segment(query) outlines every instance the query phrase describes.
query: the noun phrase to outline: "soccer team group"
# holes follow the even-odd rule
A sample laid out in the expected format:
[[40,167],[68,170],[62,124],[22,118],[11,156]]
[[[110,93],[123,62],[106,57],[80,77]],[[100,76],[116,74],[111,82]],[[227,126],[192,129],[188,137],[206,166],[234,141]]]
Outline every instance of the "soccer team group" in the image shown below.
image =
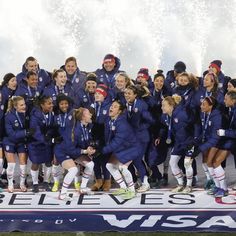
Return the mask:
[[[22,72],[16,75],[8,73],[4,76],[0,90],[0,173],[6,175],[8,192],[13,193],[17,184],[23,193],[31,189],[35,194],[42,188],[46,191],[59,192],[58,198],[62,200],[69,200],[68,189],[73,182],[76,191],[80,194],[91,194],[95,191],[110,191],[113,179],[120,187],[111,194],[119,195],[124,199],[130,199],[135,197],[137,192],[145,192],[152,188],[158,188],[168,185],[168,172],[169,166],[178,184],[171,192],[191,193],[197,179],[197,168],[203,168],[206,178],[204,187],[207,193],[216,197],[223,197],[228,195],[228,188],[225,176],[225,169],[227,157],[231,154],[236,157],[235,145],[236,141],[236,80],[224,75],[221,69],[222,63],[219,59],[212,61],[200,78],[186,71],[186,64],[179,60],[172,69],[165,74],[159,69],[152,79],[147,68],[140,68],[136,78],[131,79],[125,71],[120,70],[120,58],[108,53],[103,60],[101,68],[91,72],[80,71],[75,57],[67,58],[64,65],[52,72],[41,69],[35,57],[28,57],[22,67]],[[196,157],[202,158],[202,167],[196,166]],[[94,175],[94,183],[88,188],[88,181]],[[30,173],[32,180],[32,186],[27,183],[27,177]],[[20,173],[19,181],[15,178],[17,168]],[[30,171],[27,171],[27,163],[30,164]],[[160,169],[161,163],[164,168]]]

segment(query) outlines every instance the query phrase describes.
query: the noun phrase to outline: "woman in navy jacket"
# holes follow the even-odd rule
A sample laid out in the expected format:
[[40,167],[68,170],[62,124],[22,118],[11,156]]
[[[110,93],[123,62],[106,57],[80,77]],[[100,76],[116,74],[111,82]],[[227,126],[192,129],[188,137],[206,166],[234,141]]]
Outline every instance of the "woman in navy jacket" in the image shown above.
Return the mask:
[[[195,131],[194,138],[195,148],[194,146],[192,157],[196,157],[201,151],[203,158],[203,164],[202,164],[207,180],[206,185],[205,183],[205,188],[208,189],[212,188],[212,184],[215,183],[218,187],[218,182],[214,173],[213,160],[218,148],[217,148],[219,144],[220,138],[217,134],[217,130],[222,129],[222,114],[219,110],[215,108],[216,106],[216,99],[211,96],[203,99],[201,106],[200,122],[195,125]],[[212,190],[208,193],[212,192]]]
[[218,82],[217,78],[214,73],[210,72],[206,74],[203,81],[203,87],[202,87],[198,90],[194,96],[191,107],[195,110],[194,111],[199,113],[200,111],[200,106],[202,102],[205,97],[213,96],[217,101],[217,105],[219,109],[224,110],[224,95],[221,89],[218,89]]
[[51,165],[53,157],[53,144],[56,140],[57,143],[54,121],[53,105],[52,98],[47,96],[44,96],[39,98],[38,104],[38,108],[33,109],[30,116],[30,128],[35,128],[35,133],[34,133],[32,142],[30,142],[28,146],[29,152],[29,159],[32,161],[31,172],[33,182],[33,186],[32,191],[36,193],[39,191],[38,185],[39,165],[45,163],[44,178],[44,187],[46,191],[51,191],[49,184],[49,180],[51,173]]
[[[191,144],[193,139],[192,136],[193,136],[192,131],[193,121],[186,111],[183,106],[179,105],[181,101],[181,97],[177,95],[173,95],[172,97],[169,96],[163,99],[162,106],[162,110],[164,115],[166,115],[166,121],[168,128],[166,143],[169,144],[173,143],[173,148],[171,152],[170,162],[170,166],[173,174],[178,182],[178,186],[171,191],[174,192],[185,192],[187,193],[192,191],[187,186],[184,190],[183,181],[183,175],[178,165],[179,160],[183,156],[187,156],[187,147]],[[189,179],[189,183],[190,181],[193,179]]]
[[124,106],[126,103],[126,101],[124,95],[125,90],[128,86],[132,85],[131,79],[130,79],[126,73],[122,72],[121,72],[117,74],[115,78],[115,84],[114,88],[110,89],[109,92],[110,93],[113,100],[117,100],[121,101]]
[[[95,113],[95,117],[92,130],[93,136],[95,143],[100,146],[104,146],[105,142],[104,137],[104,125],[105,121],[108,117],[109,109],[111,105],[111,99],[108,95],[108,90],[107,92],[108,87],[104,84],[99,84],[97,88],[96,87],[95,98],[95,103],[91,105],[94,109]],[[111,183],[110,174],[106,167],[107,159],[108,161],[108,156],[106,155],[99,155],[95,157],[94,156],[93,162],[94,160],[94,172],[96,180],[96,182],[91,188],[92,191],[96,191],[100,190],[100,188],[104,191],[109,191],[111,186]]]
[[65,61],[65,65],[60,68],[64,70],[65,70],[67,77],[68,81],[70,81],[72,85],[75,92],[77,92],[84,87],[86,79],[86,73],[81,71],[78,66],[77,63],[77,61],[75,57],[68,57]]
[[[72,107],[73,103],[71,98],[63,94],[61,94],[57,96],[55,111],[55,124],[57,127],[58,133],[60,137],[62,137],[63,140],[66,139],[66,131],[67,127],[72,129],[73,123],[72,117],[73,115],[73,111]],[[60,166],[54,155],[54,158],[52,168],[52,174],[54,182],[54,184],[52,188],[52,192],[56,192],[59,191],[60,184],[59,179],[60,181]],[[75,177],[75,183],[74,181],[75,188],[79,190],[80,186],[79,179],[78,181],[78,176]]]
[[105,124],[105,138],[106,146],[102,148],[102,154],[109,154],[110,158],[106,166],[116,182],[120,185],[120,189],[113,194],[121,195],[125,199],[129,199],[135,197],[135,192],[133,180],[132,176],[128,169],[128,167],[134,160],[139,159],[141,160],[139,150],[139,146],[140,144],[136,138],[135,134],[131,126],[127,121],[127,117],[123,114],[125,107],[118,101],[114,101],[111,106],[109,110],[109,117]]
[[[167,158],[167,150],[168,150],[166,142],[160,142],[155,148],[154,144],[151,145],[148,152],[148,164],[151,169],[152,173],[150,179],[150,183],[151,187],[158,187],[161,183],[164,187],[168,182],[168,176],[169,158]],[[165,84],[165,77],[162,70],[158,70],[154,77],[154,83],[153,81],[154,87],[151,91],[151,95],[152,102],[150,107],[149,105],[149,110],[155,120],[155,123],[151,125],[149,129],[153,140],[156,140],[162,127],[161,120],[162,111],[161,107],[162,101],[165,97],[171,95],[171,91],[166,88]],[[163,176],[157,167],[163,162]]]
[[97,85],[97,78],[96,74],[92,73],[89,73],[87,76],[87,77],[84,88],[79,90],[77,94],[76,95],[75,102],[75,106],[73,107],[77,108],[82,107],[86,108],[90,108],[92,104],[93,104],[95,100],[94,101],[94,96]]
[[1,98],[1,102],[4,107],[4,112],[6,111],[8,103],[9,98],[11,98],[14,94],[17,88],[17,81],[15,75],[11,73],[9,73],[4,76],[3,81],[0,88]]
[[173,94],[177,94],[177,95],[181,96],[182,100],[181,102],[184,107],[189,110],[190,106],[190,105],[198,87],[198,80],[194,75],[183,72],[177,76],[177,86],[174,90],[173,88]]
[[74,161],[85,167],[82,178],[81,186],[79,192],[81,194],[90,194],[91,192],[89,188],[87,188],[87,184],[93,172],[94,164],[92,160],[92,156],[95,152],[95,149],[90,146],[92,140],[91,131],[92,115],[88,109],[84,108],[74,109],[73,116],[73,124],[72,129],[70,126],[66,126],[63,136],[63,141],[59,144],[55,146],[55,154],[57,161],[61,164],[64,169],[68,170],[68,172],[64,178],[63,185],[59,197],[59,199],[63,200],[68,198],[67,194],[67,190],[73,180],[78,173],[78,169]]
[[2,145],[3,138],[5,135],[5,127],[4,122],[5,124],[4,117],[4,116],[6,112],[8,104],[8,100],[13,96],[17,88],[17,81],[15,75],[11,73],[7,73],[4,77],[2,83],[0,87],[0,173],[2,173],[4,164]]
[[14,191],[13,181],[14,173],[16,162],[15,157],[15,153],[18,155],[20,167],[20,188],[23,193],[27,191],[25,184],[26,172],[27,156],[28,158],[27,151],[27,146],[26,148],[27,139],[31,137],[34,133],[34,129],[29,129],[29,117],[26,116],[26,106],[24,98],[19,96],[15,96],[9,99],[9,103],[8,110],[5,117],[5,124],[6,136],[4,137],[3,144],[6,157],[8,164],[7,170],[8,186],[8,192],[13,193]]
[[[127,111],[127,117],[128,121],[133,128],[136,136],[139,141],[141,144],[139,150],[140,148],[140,153],[141,159],[144,158],[145,154],[147,151],[148,145],[150,141],[150,136],[148,128],[150,127],[150,125],[154,123],[154,120],[151,114],[148,110],[148,106],[142,99],[138,98],[138,91],[137,87],[132,85],[133,86],[128,86],[125,91],[125,95]],[[147,172],[145,168],[144,164],[139,164],[134,161],[135,166],[139,172],[141,178],[142,184],[142,186],[136,191],[140,192],[144,192],[147,191],[150,187],[150,186],[147,180]]]
[[51,78],[49,74],[46,70],[40,68],[38,63],[36,59],[33,57],[31,56],[27,58],[25,62],[22,66],[22,72],[21,72],[16,76],[18,84],[22,84],[20,83],[25,79],[26,79],[27,74],[29,71],[33,71],[33,72],[37,73],[37,75],[39,79],[39,86],[43,88],[51,83]]
[[56,105],[56,97],[60,94],[65,94],[66,96],[70,96],[73,100],[74,102],[75,97],[75,93],[73,88],[72,87],[71,82],[68,81],[66,76],[66,72],[60,68],[53,73],[53,76],[52,76],[55,83],[51,83],[49,86],[44,89],[43,94],[43,95],[52,97],[53,101],[53,104]]
[[[181,96],[182,100],[180,105],[182,105],[186,110],[189,116],[192,116],[194,121],[195,110],[192,110],[192,105],[191,105],[195,94],[196,94],[198,87],[198,79],[193,74],[189,74],[189,73],[184,72],[180,74],[178,74],[177,79],[177,86],[174,90],[173,88],[173,94],[177,94],[177,95]],[[193,178],[194,176],[193,180],[196,180],[197,178],[197,166],[195,158],[192,163],[193,169],[194,169]],[[179,163],[179,165],[183,172],[185,174],[184,159],[182,158]]]
[[224,101],[225,105],[229,110],[228,115],[224,121],[223,124],[223,129],[221,129],[217,130],[217,135],[221,137],[221,139],[218,145],[217,144],[218,149],[214,156],[213,163],[213,164],[215,175],[218,181],[216,187],[213,191],[214,194],[215,192],[215,197],[223,197],[228,195],[227,182],[226,184],[225,175],[225,171],[221,164],[228,156],[230,152],[234,149],[235,149],[236,139],[236,93],[235,91],[231,91],[226,93]]
[[25,98],[27,109],[27,114],[30,114],[34,106],[34,104],[37,98],[41,95],[42,91],[42,88],[38,86],[38,77],[37,73],[33,71],[29,71],[26,76],[26,79],[22,81],[18,87],[15,93],[15,95],[19,96],[23,96]]

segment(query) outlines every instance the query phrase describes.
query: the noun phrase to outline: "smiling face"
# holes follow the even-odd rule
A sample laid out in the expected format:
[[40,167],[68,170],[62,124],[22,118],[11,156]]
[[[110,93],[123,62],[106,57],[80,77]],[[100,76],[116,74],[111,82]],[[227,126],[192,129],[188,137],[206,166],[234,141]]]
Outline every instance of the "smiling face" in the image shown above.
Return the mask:
[[38,68],[38,64],[37,60],[33,60],[35,61],[28,61],[25,65],[25,66],[28,72],[29,71],[37,72]]
[[105,98],[100,92],[95,92],[95,96],[94,94],[95,100],[97,102],[102,102],[106,99]]
[[81,121],[82,121],[82,122],[87,124],[92,123],[92,116],[91,112],[87,109],[84,109]]
[[178,77],[178,83],[180,86],[184,86],[188,85],[190,81],[189,80],[188,76],[184,75],[182,75]]
[[213,87],[214,85],[214,80],[212,76],[213,75],[206,75],[204,78],[203,85],[205,88],[209,87]]
[[123,91],[125,88],[127,84],[125,77],[121,75],[120,74],[117,78],[116,76],[115,85],[119,90]]
[[148,86],[148,83],[146,78],[144,77],[139,77],[137,78],[137,82],[138,82],[143,86]]
[[64,72],[58,72],[57,76],[55,77],[56,85],[59,87],[64,87],[67,81],[66,72],[62,71]]
[[161,90],[163,88],[164,84],[164,78],[161,76],[159,76],[155,78],[154,82],[154,86],[156,90]]
[[17,82],[16,77],[13,77],[8,81],[7,86],[7,87],[11,89],[12,90],[16,90],[17,86]]
[[127,102],[129,103],[133,103],[137,96],[138,95],[134,93],[134,91],[128,88],[125,90],[125,91],[124,95]]
[[86,80],[85,89],[85,90],[89,92],[90,93],[95,93],[96,87],[97,87],[97,83],[95,81],[89,80],[87,82]]
[[61,112],[66,113],[68,111],[69,105],[69,104],[67,100],[63,100],[61,101],[60,101],[58,105],[59,105],[59,108]]
[[219,73],[218,72],[216,68],[211,66],[209,68],[209,72],[213,72],[215,74]]
[[70,75],[72,75],[76,72],[77,68],[77,65],[75,61],[70,61],[65,64],[65,68],[66,72]]
[[44,103],[40,105],[41,107],[43,112],[45,113],[52,112],[53,108],[53,103],[52,98],[48,98]]
[[38,76],[36,75],[30,75],[29,78],[26,79],[27,81],[28,86],[32,88],[36,88],[38,85]]
[[111,106],[109,110],[109,117],[110,115],[111,119],[114,119],[118,117],[121,112],[122,112],[120,108],[121,108],[120,105],[117,101],[114,101]]
[[105,61],[103,64],[104,67],[107,72],[108,72],[112,71],[115,67],[115,61],[113,60],[109,60],[111,61]]
[[25,113],[26,111],[26,107],[25,100],[23,99],[20,100],[19,99],[14,107],[15,108],[17,112],[21,113]]
[[234,91],[236,91],[236,86],[235,88],[231,82],[228,82],[227,87],[227,92]]

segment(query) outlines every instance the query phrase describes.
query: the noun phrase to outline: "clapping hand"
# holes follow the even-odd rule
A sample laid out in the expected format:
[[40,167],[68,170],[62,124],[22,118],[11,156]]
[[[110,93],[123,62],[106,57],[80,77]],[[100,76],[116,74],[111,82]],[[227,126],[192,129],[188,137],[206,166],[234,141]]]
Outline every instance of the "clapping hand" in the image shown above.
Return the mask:
[[87,152],[89,156],[93,155],[96,151],[97,150],[92,147],[90,145],[87,149]]

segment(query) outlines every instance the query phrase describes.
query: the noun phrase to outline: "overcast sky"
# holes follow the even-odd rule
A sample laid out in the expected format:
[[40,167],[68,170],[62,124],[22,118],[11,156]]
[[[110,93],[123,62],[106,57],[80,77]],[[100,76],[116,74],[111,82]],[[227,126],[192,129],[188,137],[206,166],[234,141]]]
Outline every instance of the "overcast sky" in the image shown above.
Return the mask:
[[111,0],[24,0],[0,0],[0,80],[7,72],[19,73],[25,60],[29,55],[37,58],[41,67],[50,71],[61,66],[67,56],[76,56],[81,70],[92,71],[100,67],[105,54],[112,53],[120,58],[122,64],[121,68],[126,70],[133,78],[140,67],[148,67],[152,75],[156,70],[161,68],[165,71],[172,69],[175,62],[181,60],[186,63],[188,71],[200,75],[208,66],[210,61],[220,58],[223,62],[223,70],[228,76],[236,77],[236,0],[230,0],[151,0],[121,0],[117,1]]

